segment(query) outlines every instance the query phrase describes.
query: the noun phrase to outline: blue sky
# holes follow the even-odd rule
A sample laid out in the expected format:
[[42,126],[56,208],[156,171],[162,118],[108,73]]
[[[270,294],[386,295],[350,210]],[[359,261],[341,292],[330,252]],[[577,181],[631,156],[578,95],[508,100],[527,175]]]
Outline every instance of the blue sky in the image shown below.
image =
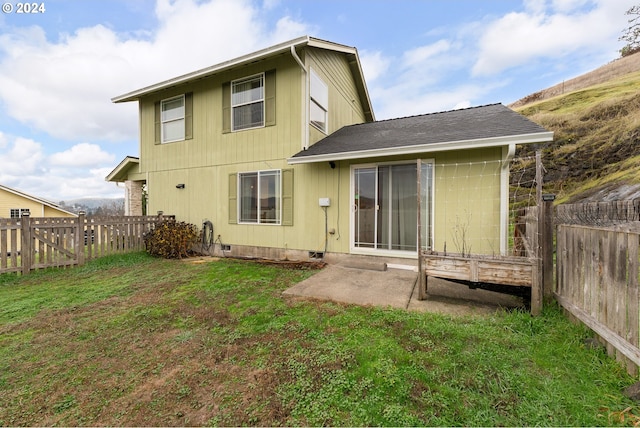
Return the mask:
[[623,45],[618,39],[627,25],[626,12],[636,0],[193,0],[44,0],[44,13],[18,14],[15,0],[2,0],[14,7],[12,13],[0,13],[0,183],[56,202],[84,197],[122,197],[125,190],[103,179],[126,155],[139,156],[136,103],[112,104],[111,98],[151,84],[221,62],[306,34],[358,48],[377,120],[501,102],[506,105],[527,95],[596,68],[617,58]]

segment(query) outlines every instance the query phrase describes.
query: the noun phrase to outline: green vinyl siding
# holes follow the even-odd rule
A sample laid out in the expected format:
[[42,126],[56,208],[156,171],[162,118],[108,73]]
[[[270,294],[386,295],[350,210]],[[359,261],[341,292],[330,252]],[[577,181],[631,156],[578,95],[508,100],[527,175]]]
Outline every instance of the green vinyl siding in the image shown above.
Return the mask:
[[[200,226],[204,218],[211,221],[224,244],[318,251],[324,250],[325,234],[325,213],[318,203],[320,197],[330,198],[331,203],[327,210],[327,228],[335,230],[335,234],[329,235],[327,246],[329,252],[350,253],[350,224],[352,215],[350,195],[351,178],[350,167],[361,163],[344,161],[338,162],[333,170],[327,162],[290,167],[284,160],[277,161],[240,163],[215,167],[194,168],[187,171],[168,171],[149,174],[150,212],[163,211]],[[501,148],[424,154],[420,158],[434,160],[434,250],[443,252],[445,243],[447,251],[455,253],[454,234],[464,226],[467,230],[465,238],[473,253],[495,254],[499,252],[500,241],[500,175],[497,168],[501,157]],[[237,224],[237,172],[256,171],[261,169],[282,169],[282,226]],[[368,159],[364,163],[404,162],[416,159],[410,156]],[[185,183],[185,189],[175,189],[178,183]],[[294,224],[287,227],[289,214]],[[290,201],[291,209],[286,208]]]
[[[308,57],[308,66],[329,86],[328,134],[332,133],[344,126],[352,124],[365,122],[365,117],[355,83],[347,58],[343,55],[339,55],[333,52],[317,49],[310,49]],[[314,143],[328,135],[313,127],[310,127],[310,142]]]
[[[327,252],[350,253],[350,227],[352,219],[351,182],[351,164],[415,161],[416,155],[337,162],[334,169],[326,162],[290,166],[285,161],[303,148],[304,139],[305,74],[290,54],[286,53],[210,77],[176,86],[140,100],[140,170],[136,177],[145,177],[148,185],[150,214],[161,210],[200,227],[205,219],[212,222],[223,244],[281,248],[306,251],[325,251],[325,212],[328,229],[334,229],[336,233],[328,235]],[[436,250],[455,251],[452,234],[464,224],[467,228],[465,239],[469,240],[473,252],[495,252],[499,251],[500,195],[500,175],[497,170],[474,183],[482,161],[499,161],[502,155],[501,148],[420,154],[420,158],[434,161],[434,245]],[[348,57],[339,53],[309,48],[298,53],[308,67],[312,68],[329,87],[328,131],[333,132],[343,126],[366,121]],[[281,224],[237,224],[237,176],[239,172],[272,170],[282,170],[282,209]],[[225,83],[265,72],[265,99],[267,114],[264,127],[230,133],[231,121],[225,121],[227,105],[224,100],[230,100],[230,87]],[[166,144],[155,144],[156,124],[155,103],[182,94],[191,94],[192,139]],[[313,144],[326,135],[309,125],[309,143]],[[455,174],[455,164],[469,164],[469,174]],[[322,197],[332,201],[325,211],[317,201]],[[184,189],[175,188],[177,184],[186,184]],[[268,110],[275,112],[272,118]]]
[[502,152],[500,147],[493,148],[440,153],[436,155],[434,201],[435,221],[434,246],[435,250],[451,252],[461,252],[463,243],[466,251],[479,254],[500,254],[501,205],[500,201],[501,159]]

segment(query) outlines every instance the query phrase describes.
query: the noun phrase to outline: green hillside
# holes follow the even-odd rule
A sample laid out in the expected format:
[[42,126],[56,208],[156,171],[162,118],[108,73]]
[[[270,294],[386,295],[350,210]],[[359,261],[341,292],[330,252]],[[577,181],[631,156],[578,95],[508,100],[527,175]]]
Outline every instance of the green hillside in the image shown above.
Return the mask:
[[537,150],[541,150],[545,170],[544,179],[544,193],[556,193],[558,203],[568,202],[628,199],[640,197],[640,70],[613,78],[603,76],[602,82],[546,99],[525,104],[513,108],[535,122],[554,132],[554,141],[545,145],[533,145],[518,147],[517,157],[530,155]]

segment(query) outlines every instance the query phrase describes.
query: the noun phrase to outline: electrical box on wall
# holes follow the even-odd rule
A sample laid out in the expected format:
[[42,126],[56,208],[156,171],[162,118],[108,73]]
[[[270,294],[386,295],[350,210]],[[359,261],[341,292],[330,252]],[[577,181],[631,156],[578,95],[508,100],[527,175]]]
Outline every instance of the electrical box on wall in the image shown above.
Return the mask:
[[319,206],[322,207],[329,207],[330,205],[330,198],[319,198]]

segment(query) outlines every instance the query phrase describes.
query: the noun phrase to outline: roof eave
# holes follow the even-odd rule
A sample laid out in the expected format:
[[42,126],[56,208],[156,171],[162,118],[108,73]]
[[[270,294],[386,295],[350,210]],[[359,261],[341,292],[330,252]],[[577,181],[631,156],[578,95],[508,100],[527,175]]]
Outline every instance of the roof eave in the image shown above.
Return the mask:
[[349,63],[352,73],[357,76],[356,83],[356,87],[362,101],[365,117],[368,122],[375,122],[375,117],[366,82],[357,50],[354,48],[355,52],[353,54],[354,59],[349,61]]
[[332,50],[348,54],[357,54],[357,50],[352,47],[318,39],[307,36],[303,36],[289,41],[266,48],[249,54],[202,69],[167,80],[112,98],[111,101],[117,103],[135,101],[148,94],[191,81],[197,79],[207,77],[229,69],[270,57],[278,54],[290,51],[291,47],[309,46],[319,48]]
[[130,168],[133,164],[139,165],[139,158],[131,156],[126,156],[118,165],[114,170],[105,177],[105,181],[110,182],[123,182],[124,180],[118,178],[118,175],[122,173],[125,169]]
[[511,144],[523,144],[540,143],[553,141],[553,132],[539,132],[541,133],[525,134],[513,136],[495,137],[480,139],[454,141],[397,147],[334,153],[306,156],[288,158],[287,163],[291,165],[332,161],[349,160],[414,154],[434,152],[503,146]]

